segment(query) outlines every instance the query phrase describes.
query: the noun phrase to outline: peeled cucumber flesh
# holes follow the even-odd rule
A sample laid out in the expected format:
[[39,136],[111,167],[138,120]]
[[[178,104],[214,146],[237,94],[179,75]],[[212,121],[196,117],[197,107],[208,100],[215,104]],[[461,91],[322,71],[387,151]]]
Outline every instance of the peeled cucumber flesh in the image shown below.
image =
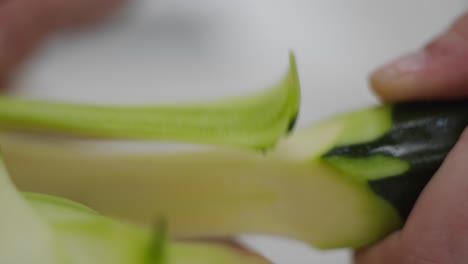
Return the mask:
[[39,215],[49,223],[69,256],[77,264],[107,263],[118,264],[135,264],[139,263],[158,264],[216,264],[220,263],[231,264],[268,264],[267,260],[235,245],[225,242],[203,242],[199,241],[183,242],[178,241],[174,242],[166,240],[164,225],[157,225],[154,232],[146,229],[116,221],[100,215],[94,211],[79,204],[61,198],[38,194],[25,194],[26,198]]
[[0,217],[0,263],[24,264],[28,263],[47,264],[54,264],[65,263],[65,259],[61,253],[61,249],[46,221],[39,217],[24,199],[7,177],[7,173],[2,162],[0,165],[0,208],[1,212]]
[[0,263],[11,264],[119,264],[216,264],[220,263],[233,264],[266,264],[271,262],[234,244],[216,242],[173,242],[166,239],[164,226],[157,226],[156,232],[105,217],[80,204],[60,198],[36,193],[20,194],[9,180],[7,173],[2,166],[0,173],[0,208],[2,212],[0,219],[0,229],[2,233],[0,240]]

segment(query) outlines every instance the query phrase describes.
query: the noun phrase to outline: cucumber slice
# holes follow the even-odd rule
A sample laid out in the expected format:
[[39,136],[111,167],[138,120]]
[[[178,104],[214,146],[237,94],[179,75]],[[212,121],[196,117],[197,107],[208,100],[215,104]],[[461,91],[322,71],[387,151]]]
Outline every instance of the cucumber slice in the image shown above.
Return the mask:
[[300,88],[294,55],[290,54],[290,67],[285,77],[275,85],[256,94],[235,98],[223,99],[207,102],[198,102],[181,104],[148,106],[122,106],[77,104],[31,100],[4,96],[0,97],[0,127],[4,129],[57,134],[74,135],[81,137],[97,137],[106,138],[158,140],[223,145],[253,149],[265,150],[273,147],[277,142],[281,138],[293,128],[298,114],[300,98]]
[[37,213],[50,224],[54,232],[70,257],[74,264],[103,264],[107,263],[118,264],[204,264],[265,264],[270,263],[265,259],[252,253],[233,243],[197,241],[174,242],[166,240],[165,225],[158,225],[154,233],[149,230],[113,220],[98,214],[92,210],[74,202],[61,198],[45,195],[27,193],[25,197]]
[[9,180],[7,172],[0,165],[0,208],[3,212],[0,216],[0,263],[25,264],[35,263],[40,264],[157,264],[268,264],[267,260],[244,249],[224,243],[216,243],[186,242],[177,243],[167,241],[163,231],[158,229],[154,236],[147,230],[113,220],[99,215],[92,210],[79,204],[60,198],[38,194],[27,193],[22,196]]
[[48,225],[39,217],[35,213],[17,191],[15,186],[12,184],[4,167],[2,161],[0,161],[0,237],[0,263],[28,264],[32,263],[41,264],[58,264],[67,263],[61,252],[61,250],[54,237],[51,233]]

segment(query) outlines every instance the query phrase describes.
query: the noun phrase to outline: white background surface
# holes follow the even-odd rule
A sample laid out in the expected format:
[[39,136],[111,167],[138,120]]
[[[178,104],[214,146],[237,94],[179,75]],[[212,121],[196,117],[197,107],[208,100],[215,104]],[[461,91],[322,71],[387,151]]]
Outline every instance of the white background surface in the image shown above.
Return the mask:
[[[396,0],[390,1],[368,0],[241,0],[232,1],[212,0],[142,0],[133,2],[131,9],[117,23],[94,31],[60,37],[51,42],[24,68],[15,93],[20,95],[76,101],[117,103],[154,103],[172,100],[190,100],[244,93],[261,88],[279,79],[286,69],[288,51],[293,50],[297,56],[303,93],[299,127],[339,112],[369,105],[377,102],[367,85],[367,76],[374,68],[388,60],[419,47],[446,27],[468,5],[462,0]],[[269,256],[278,264],[335,263],[349,263],[347,251],[318,252],[303,244],[250,236],[246,241]]]

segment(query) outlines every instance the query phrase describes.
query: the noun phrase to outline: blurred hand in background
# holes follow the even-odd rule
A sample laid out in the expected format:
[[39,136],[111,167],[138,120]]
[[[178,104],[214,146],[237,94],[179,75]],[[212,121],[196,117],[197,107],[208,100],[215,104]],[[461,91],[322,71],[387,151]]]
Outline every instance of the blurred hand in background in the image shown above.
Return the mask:
[[[463,135],[442,166],[421,195],[406,224],[402,230],[390,236],[382,242],[368,249],[361,250],[356,253],[356,264],[463,264],[468,263],[468,130]],[[376,93],[385,101],[396,102],[417,99],[433,99],[468,98],[468,12],[453,24],[451,28],[433,41],[420,51],[402,58],[383,67],[375,72],[371,77],[371,84]]]
[[43,41],[48,35],[64,30],[70,30],[77,27],[92,25],[103,21],[111,16],[123,5],[126,0],[6,0],[0,2],[0,81],[4,82],[16,68],[20,62],[34,51]]

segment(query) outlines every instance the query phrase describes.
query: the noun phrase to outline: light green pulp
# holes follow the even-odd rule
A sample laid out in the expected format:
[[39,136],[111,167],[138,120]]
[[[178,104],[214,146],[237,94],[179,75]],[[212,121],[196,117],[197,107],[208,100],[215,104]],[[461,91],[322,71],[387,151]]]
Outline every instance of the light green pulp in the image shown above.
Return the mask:
[[120,138],[197,143],[225,145],[263,150],[272,148],[281,137],[286,134],[290,125],[298,114],[300,95],[300,88],[295,59],[291,53],[290,58],[290,66],[286,75],[281,81],[269,88],[255,94],[231,99],[222,99],[206,102],[148,106],[122,106],[77,104],[31,100],[4,96],[0,97],[0,126],[4,129],[81,136],[80,137]]
[[[9,180],[8,174],[1,164],[0,173],[0,209],[2,213],[0,217],[0,263],[11,264],[159,264],[264,264],[268,263],[265,259],[230,246],[197,242],[183,243],[168,241],[159,231],[155,234],[149,230],[105,217],[80,204],[60,198],[40,194],[28,193],[21,195]],[[160,241],[159,245],[153,242]],[[164,254],[165,258],[159,258]]]
[[374,140],[383,135],[391,129],[392,125],[391,106],[385,105],[357,111],[337,117],[335,117],[345,124],[341,134],[336,139],[334,146],[354,144],[368,142]]
[[8,174],[3,165],[3,161],[0,161],[0,259],[0,263],[4,263],[27,264],[31,263],[40,264],[63,264],[67,263],[61,254],[61,249],[56,243],[55,237],[53,236],[49,227],[45,221],[39,217],[22,197],[10,180]]
[[[381,137],[392,128],[392,109],[390,105],[385,105],[361,111],[357,111],[340,117],[345,123],[343,131],[336,139],[333,144],[326,149],[328,151],[332,147],[336,147],[370,142]],[[366,157],[355,157],[333,156],[323,158],[326,162],[340,171],[355,178],[356,180],[366,182],[370,180],[376,180],[390,177],[400,175],[409,170],[411,166],[407,161],[397,158],[380,155],[370,155]]]
[[406,161],[381,155],[374,155],[364,158],[331,157],[326,158],[327,162],[342,172],[354,177],[358,180],[366,181],[371,180],[376,180],[399,175],[409,170],[410,164]]
[[61,198],[37,194],[26,194],[26,198],[39,215],[48,222],[74,264],[139,264],[217,264],[221,263],[232,264],[267,264],[268,262],[264,259],[223,244],[196,242],[175,242],[167,240],[164,229],[158,227],[156,232],[102,216],[87,208],[76,203]]

